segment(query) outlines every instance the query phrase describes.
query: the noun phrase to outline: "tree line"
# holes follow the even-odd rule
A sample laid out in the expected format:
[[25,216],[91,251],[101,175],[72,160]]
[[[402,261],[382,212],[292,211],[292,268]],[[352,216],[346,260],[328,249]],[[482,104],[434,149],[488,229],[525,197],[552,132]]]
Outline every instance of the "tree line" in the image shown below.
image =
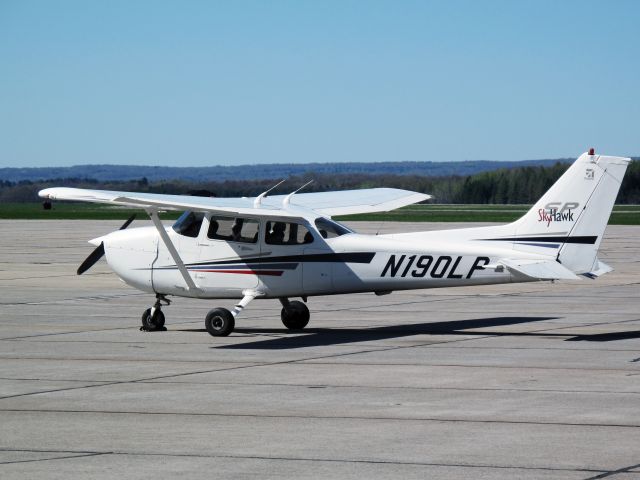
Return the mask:
[[[497,170],[464,176],[453,175],[440,177],[413,175],[375,174],[320,174],[311,172],[289,178],[275,193],[286,193],[294,190],[310,180],[314,182],[303,190],[309,192],[378,187],[392,187],[427,193],[433,196],[431,203],[464,204],[533,204],[564,172],[570,164],[559,162],[550,166],[527,166]],[[0,202],[38,202],[37,192],[41,189],[56,186],[171,194],[189,194],[224,197],[255,196],[273,186],[280,179],[264,180],[236,180],[193,182],[180,180],[151,182],[144,178],[138,180],[101,182],[92,179],[72,178],[63,178],[49,181],[22,181],[18,182],[0,181]],[[629,166],[617,199],[619,204],[640,204],[640,161],[634,161]]]

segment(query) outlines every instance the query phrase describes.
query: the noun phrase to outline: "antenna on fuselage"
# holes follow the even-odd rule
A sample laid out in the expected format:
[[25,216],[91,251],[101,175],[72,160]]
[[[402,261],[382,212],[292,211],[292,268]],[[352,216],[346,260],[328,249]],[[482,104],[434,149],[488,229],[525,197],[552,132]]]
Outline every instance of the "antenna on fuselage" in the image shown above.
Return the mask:
[[292,192],[283,199],[282,205],[286,208],[290,203],[290,201],[291,197],[312,183],[313,183],[313,179],[308,182],[296,190]]
[[261,204],[263,198],[267,196],[267,194],[280,185],[285,182],[285,178],[278,183],[262,193],[254,199],[254,208],[258,208]]

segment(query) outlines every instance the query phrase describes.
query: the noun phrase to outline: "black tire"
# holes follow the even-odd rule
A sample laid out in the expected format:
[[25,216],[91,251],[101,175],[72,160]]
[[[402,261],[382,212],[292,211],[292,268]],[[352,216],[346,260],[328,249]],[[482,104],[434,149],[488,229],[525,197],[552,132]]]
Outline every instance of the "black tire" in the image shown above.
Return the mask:
[[235,324],[235,320],[230,311],[224,308],[217,308],[210,311],[205,318],[205,327],[209,334],[213,336],[227,336],[234,330]]
[[150,309],[145,310],[142,316],[142,324],[143,330],[149,331],[164,330],[165,320],[164,314],[161,310],[157,309],[154,313],[154,318],[151,317],[151,307]]
[[288,305],[281,310],[281,319],[284,326],[290,330],[301,330],[305,328],[309,321],[310,317],[310,313],[307,307],[303,302],[297,301],[290,301]]

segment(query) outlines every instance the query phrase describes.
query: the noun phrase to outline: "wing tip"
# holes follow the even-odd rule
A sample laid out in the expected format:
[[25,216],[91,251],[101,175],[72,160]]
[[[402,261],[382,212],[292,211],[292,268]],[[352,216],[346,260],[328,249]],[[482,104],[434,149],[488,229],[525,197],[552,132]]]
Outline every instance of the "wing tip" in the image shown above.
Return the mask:
[[55,192],[56,188],[45,188],[47,189],[43,189],[38,192],[38,196],[41,198],[48,199],[55,199]]

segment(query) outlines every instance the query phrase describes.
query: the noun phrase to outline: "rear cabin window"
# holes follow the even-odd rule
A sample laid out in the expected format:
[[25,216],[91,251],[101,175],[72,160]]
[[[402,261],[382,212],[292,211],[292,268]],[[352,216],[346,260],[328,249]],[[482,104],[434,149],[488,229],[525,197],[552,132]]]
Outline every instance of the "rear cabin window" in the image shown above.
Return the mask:
[[353,231],[343,225],[331,220],[324,218],[320,217],[315,220],[316,227],[323,238],[334,238],[349,233],[353,233]]
[[194,238],[198,237],[199,232],[204,218],[204,213],[198,212],[185,211],[174,224],[172,228],[179,234],[185,236]]
[[290,222],[283,222],[269,221],[266,222],[265,243],[273,245],[292,245],[309,244],[313,242],[313,236],[305,226],[301,224]]
[[256,243],[258,238],[259,226],[259,222],[252,219],[232,217],[216,216],[211,216],[207,236],[209,239],[245,243]]

